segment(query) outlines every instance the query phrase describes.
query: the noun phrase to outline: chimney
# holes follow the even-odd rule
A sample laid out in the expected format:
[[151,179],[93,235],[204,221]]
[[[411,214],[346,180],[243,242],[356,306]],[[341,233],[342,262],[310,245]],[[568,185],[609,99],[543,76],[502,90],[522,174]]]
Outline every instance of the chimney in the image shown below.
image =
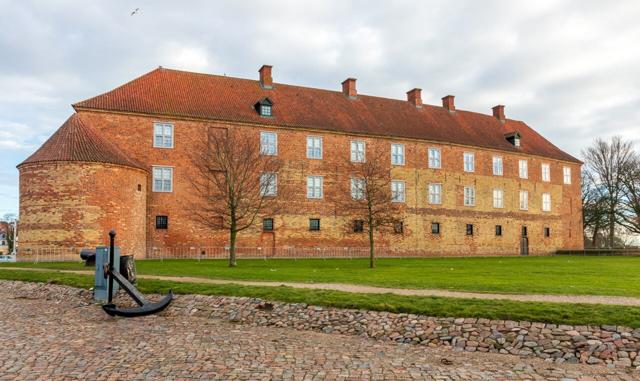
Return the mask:
[[412,103],[415,107],[420,108],[422,107],[421,90],[422,89],[416,88],[413,89],[407,92],[407,98],[408,102]]
[[342,91],[344,95],[351,99],[355,99],[357,97],[356,84],[356,79],[354,78],[348,78],[342,82]]
[[505,120],[504,105],[497,105],[492,108],[493,112],[493,116],[502,122],[506,121]]
[[442,98],[442,102],[443,108],[444,108],[451,112],[455,111],[454,96],[452,95],[448,95]]
[[272,66],[268,65],[264,65],[259,69],[260,77],[260,86],[265,89],[272,89],[273,87],[272,70]]

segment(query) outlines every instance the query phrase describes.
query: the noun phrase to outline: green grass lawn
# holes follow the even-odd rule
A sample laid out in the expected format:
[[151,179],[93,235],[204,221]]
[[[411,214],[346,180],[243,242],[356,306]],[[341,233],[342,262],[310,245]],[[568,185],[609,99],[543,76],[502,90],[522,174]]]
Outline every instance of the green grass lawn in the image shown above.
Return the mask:
[[[640,257],[586,257],[557,256],[549,257],[449,258],[399,259],[379,259],[375,270],[367,269],[367,259],[315,259],[295,260],[285,259],[261,260],[238,260],[238,268],[228,268],[226,260],[207,260],[199,262],[195,260],[141,260],[136,262],[139,273],[172,276],[187,276],[239,280],[288,281],[314,283],[334,283],[359,284],[401,288],[428,288],[480,292],[634,296],[640,298]],[[40,267],[60,269],[87,269],[79,263],[0,264],[6,266]]]
[[[452,317],[470,317],[511,320],[523,320],[561,324],[588,325],[598,325],[605,324],[630,326],[635,328],[640,327],[640,307],[631,307],[599,305],[548,303],[430,297],[414,297],[389,294],[358,294],[334,291],[299,289],[281,286],[267,287],[257,287],[233,285],[218,285],[172,282],[152,280],[140,280],[138,287],[144,293],[165,294],[170,287],[178,294],[195,294],[256,297],[268,300],[297,303],[306,303],[316,305],[384,311],[423,314],[429,316]],[[49,282],[77,287],[88,288],[93,285],[93,276],[85,275],[67,274],[56,272],[29,272],[0,269],[0,279],[6,279],[41,282]]]

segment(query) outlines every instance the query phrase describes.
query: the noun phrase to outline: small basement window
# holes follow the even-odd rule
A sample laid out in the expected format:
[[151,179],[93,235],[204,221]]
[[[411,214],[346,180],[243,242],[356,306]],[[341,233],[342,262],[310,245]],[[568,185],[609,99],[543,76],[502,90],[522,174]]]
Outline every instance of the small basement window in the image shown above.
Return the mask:
[[466,235],[469,236],[473,236],[474,232],[474,225],[472,224],[466,224]]
[[160,229],[164,230],[168,229],[168,216],[162,216],[158,215],[160,216],[156,216],[156,229]]
[[270,232],[274,230],[274,223],[273,218],[264,218],[263,221],[263,231],[268,232]]
[[496,225],[495,228],[495,235],[498,236],[502,236],[502,226],[500,225]]
[[397,221],[393,223],[394,229],[394,233],[397,234],[402,234],[404,230],[403,227],[403,221]]
[[432,222],[431,225],[431,233],[434,234],[440,234],[440,223],[438,222]]
[[273,112],[272,111],[273,105],[272,101],[268,98],[264,98],[255,104],[254,106],[259,115],[265,117],[269,117],[273,116]]
[[550,229],[549,227],[545,227],[544,230],[544,237],[546,238],[550,237]]
[[312,231],[319,231],[320,229],[320,219],[314,218],[309,220],[309,230]]
[[354,220],[353,223],[353,232],[356,233],[362,233],[364,230],[364,221],[362,220]]

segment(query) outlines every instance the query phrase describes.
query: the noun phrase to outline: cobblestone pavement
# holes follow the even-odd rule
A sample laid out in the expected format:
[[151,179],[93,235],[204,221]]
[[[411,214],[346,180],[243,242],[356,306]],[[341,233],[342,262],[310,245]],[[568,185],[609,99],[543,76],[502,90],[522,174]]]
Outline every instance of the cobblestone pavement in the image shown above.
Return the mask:
[[100,380],[115,379],[156,379],[179,380],[185,379],[278,380],[298,379],[305,380],[413,379],[442,380],[635,380],[639,374],[598,366],[576,365],[553,365],[537,359],[523,359],[513,356],[473,353],[455,353],[446,349],[437,349],[370,340],[352,336],[295,331],[290,329],[249,327],[218,320],[193,317],[160,315],[133,319],[110,318],[96,305],[87,303],[78,290],[69,288],[66,294],[60,295],[25,293],[13,284],[0,282],[0,380],[33,380],[66,379]]

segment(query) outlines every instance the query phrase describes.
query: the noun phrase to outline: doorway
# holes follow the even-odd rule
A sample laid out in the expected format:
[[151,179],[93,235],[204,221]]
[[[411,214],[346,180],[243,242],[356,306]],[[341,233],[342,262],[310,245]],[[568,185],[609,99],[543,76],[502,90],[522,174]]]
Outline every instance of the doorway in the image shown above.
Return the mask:
[[528,256],[529,254],[529,246],[528,231],[527,226],[522,226],[521,234],[520,249],[520,255],[523,256]]

